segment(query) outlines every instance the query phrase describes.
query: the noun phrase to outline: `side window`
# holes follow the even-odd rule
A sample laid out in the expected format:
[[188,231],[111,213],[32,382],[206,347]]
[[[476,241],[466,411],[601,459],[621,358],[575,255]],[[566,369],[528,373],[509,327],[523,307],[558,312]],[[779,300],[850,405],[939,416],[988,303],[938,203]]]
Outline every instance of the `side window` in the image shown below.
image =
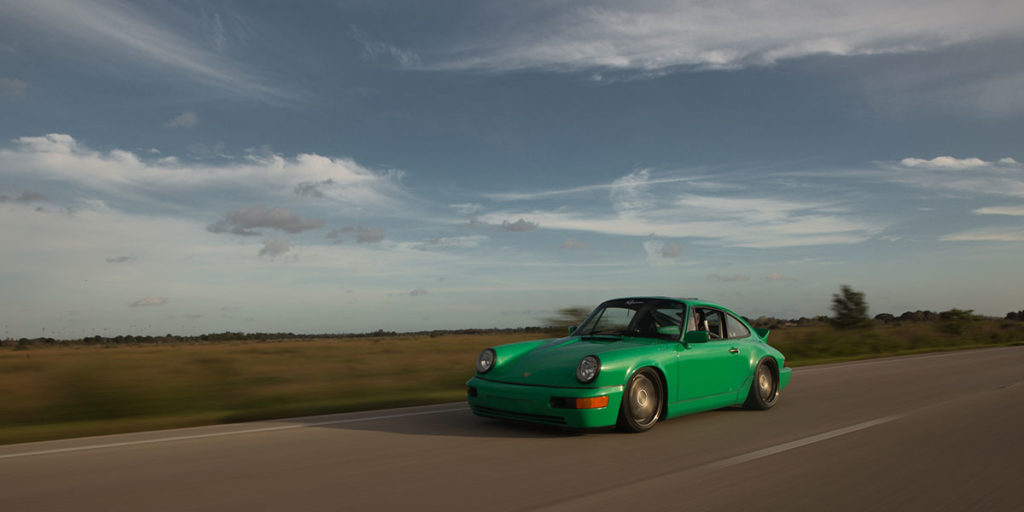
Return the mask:
[[750,331],[740,320],[730,315],[726,315],[726,324],[727,336],[729,339],[740,338],[746,338],[750,336]]
[[708,331],[710,340],[718,340],[723,339],[723,325],[722,312],[715,310],[705,309],[704,312],[706,330]]

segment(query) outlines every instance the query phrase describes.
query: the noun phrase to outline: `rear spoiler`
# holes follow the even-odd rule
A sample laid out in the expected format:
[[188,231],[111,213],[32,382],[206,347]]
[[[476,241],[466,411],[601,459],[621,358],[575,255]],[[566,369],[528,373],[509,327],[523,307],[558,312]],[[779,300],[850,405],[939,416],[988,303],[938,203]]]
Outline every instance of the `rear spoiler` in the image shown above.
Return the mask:
[[754,328],[755,333],[759,337],[761,341],[766,343],[770,330],[766,328]]

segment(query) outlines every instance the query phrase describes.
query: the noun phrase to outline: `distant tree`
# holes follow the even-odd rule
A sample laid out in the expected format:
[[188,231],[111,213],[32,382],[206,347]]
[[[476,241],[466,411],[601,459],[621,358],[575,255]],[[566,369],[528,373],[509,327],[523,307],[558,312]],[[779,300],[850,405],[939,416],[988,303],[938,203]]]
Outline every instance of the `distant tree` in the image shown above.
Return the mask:
[[864,293],[856,291],[848,285],[842,285],[839,294],[833,294],[831,310],[834,314],[830,321],[833,326],[842,329],[850,329],[866,327],[870,325],[869,319],[867,315],[868,311],[868,306],[865,298]]
[[1024,310],[1014,312],[1008,312],[1005,317],[1006,320],[1020,321],[1024,321]]
[[948,333],[958,335],[962,334],[968,330],[980,317],[973,314],[973,310],[961,310],[956,308],[938,313],[941,321],[941,328]]
[[939,314],[926,310],[923,311],[919,310],[911,312],[909,311],[900,315],[899,319],[900,321],[919,322],[927,322],[939,320]]
[[884,323],[889,323],[893,322],[897,320],[895,316],[891,314],[887,313],[880,313],[882,314],[875,315],[874,318],[876,321],[880,321]]
[[552,327],[561,327],[566,328],[580,325],[585,320],[592,308],[581,306],[576,306],[559,309],[555,315],[544,319],[545,325]]

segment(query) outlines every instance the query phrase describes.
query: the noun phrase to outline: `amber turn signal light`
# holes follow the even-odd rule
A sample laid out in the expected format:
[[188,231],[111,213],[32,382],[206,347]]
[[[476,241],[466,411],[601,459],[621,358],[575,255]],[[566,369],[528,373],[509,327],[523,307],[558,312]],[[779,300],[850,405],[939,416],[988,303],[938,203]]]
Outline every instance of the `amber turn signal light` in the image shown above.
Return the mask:
[[609,396],[599,396],[601,397],[583,398],[577,398],[575,401],[575,409],[593,409],[607,407],[609,402]]

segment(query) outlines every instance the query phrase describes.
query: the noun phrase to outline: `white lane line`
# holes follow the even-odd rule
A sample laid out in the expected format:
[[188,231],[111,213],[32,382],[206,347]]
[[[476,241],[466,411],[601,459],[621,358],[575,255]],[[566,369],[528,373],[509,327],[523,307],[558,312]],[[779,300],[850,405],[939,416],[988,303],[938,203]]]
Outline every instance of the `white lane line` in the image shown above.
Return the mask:
[[626,489],[642,486],[649,488],[665,489],[684,481],[691,476],[706,475],[709,471],[727,468],[804,446],[852,433],[886,423],[906,416],[904,413],[875,419],[803,438],[732,457],[696,466],[671,471],[652,477],[644,477],[602,490],[530,508],[531,512],[564,512],[568,510],[582,510],[601,509],[601,504],[606,502],[609,496],[626,492]]
[[0,455],[0,460],[4,459],[73,452],[140,445],[218,437],[278,431],[323,426],[353,423],[398,418],[455,412],[467,410],[467,405],[462,407],[438,410],[352,418],[305,423],[290,424],[213,433],[178,436],[141,440],[89,445],[37,451]]
[[710,463],[698,469],[708,469],[713,470],[726,468],[801,447],[872,427],[901,418],[904,415],[893,415],[864,422],[785,443]]

